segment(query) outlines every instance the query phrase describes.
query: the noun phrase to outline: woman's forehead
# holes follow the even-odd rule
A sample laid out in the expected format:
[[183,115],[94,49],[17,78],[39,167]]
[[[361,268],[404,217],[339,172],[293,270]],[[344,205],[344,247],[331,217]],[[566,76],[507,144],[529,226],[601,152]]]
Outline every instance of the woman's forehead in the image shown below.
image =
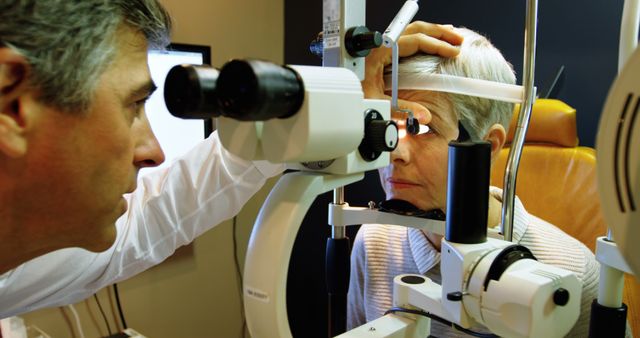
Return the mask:
[[[457,124],[457,119],[451,103],[447,96],[439,92],[420,90],[403,90],[398,92],[398,97],[404,100],[413,102],[421,105],[428,109],[432,117],[432,122],[438,123]],[[414,112],[414,116],[419,119],[424,118],[425,113],[423,110],[418,112]]]

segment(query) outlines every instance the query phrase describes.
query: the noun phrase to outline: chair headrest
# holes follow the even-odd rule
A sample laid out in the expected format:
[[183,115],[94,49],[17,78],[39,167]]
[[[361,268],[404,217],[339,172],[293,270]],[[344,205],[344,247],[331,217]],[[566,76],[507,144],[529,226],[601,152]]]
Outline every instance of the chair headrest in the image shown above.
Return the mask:
[[[525,143],[529,143],[550,144],[563,147],[576,147],[578,144],[576,125],[576,110],[558,99],[537,99],[533,104],[529,126],[525,139]],[[520,106],[518,103],[514,108],[514,113],[510,125],[506,143],[508,144],[512,142],[519,113]]]

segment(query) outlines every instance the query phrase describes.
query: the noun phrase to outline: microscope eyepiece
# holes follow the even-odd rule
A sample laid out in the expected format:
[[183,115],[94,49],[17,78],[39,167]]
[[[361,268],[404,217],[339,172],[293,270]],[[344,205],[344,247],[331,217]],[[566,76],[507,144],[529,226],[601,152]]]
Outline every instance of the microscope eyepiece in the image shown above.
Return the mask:
[[180,65],[173,67],[166,76],[164,94],[167,107],[171,114],[177,117],[187,119],[205,119],[223,116],[242,121],[263,121],[275,118],[285,118],[293,115],[301,108],[305,95],[303,80],[294,69],[264,61],[256,60],[232,60],[224,65],[220,71],[210,66]]
[[304,99],[304,85],[298,73],[289,67],[277,65],[269,62],[257,60],[231,60],[221,70],[217,85],[217,92],[222,115],[238,120],[247,121],[262,121],[274,118],[286,118],[296,113],[301,106]]
[[168,72],[165,82],[164,96],[167,107],[171,114],[177,117],[185,119],[205,119],[220,116],[220,111],[216,94],[216,82],[219,74],[218,70],[210,66],[200,66],[183,64],[175,66]]

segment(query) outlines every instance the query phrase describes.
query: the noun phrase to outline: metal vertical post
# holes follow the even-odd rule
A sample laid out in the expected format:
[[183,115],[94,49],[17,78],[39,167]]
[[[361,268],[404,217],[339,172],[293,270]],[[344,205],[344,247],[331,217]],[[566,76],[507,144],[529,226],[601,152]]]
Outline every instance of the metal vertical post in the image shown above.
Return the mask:
[[502,217],[502,233],[505,240],[512,241],[515,197],[517,173],[525,137],[529,122],[533,103],[535,99],[534,74],[535,68],[536,39],[537,25],[537,9],[538,5],[537,0],[527,0],[527,6],[525,28],[525,40],[524,51],[523,76],[524,96],[520,108],[517,126],[509,154],[506,167],[504,181]]

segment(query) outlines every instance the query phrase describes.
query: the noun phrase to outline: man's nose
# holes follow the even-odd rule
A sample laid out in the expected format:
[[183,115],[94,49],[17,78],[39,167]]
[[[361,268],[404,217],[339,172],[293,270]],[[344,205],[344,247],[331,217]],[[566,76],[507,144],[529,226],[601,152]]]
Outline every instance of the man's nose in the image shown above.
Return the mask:
[[153,132],[146,116],[143,112],[140,117],[137,128],[132,128],[132,132],[136,133],[136,141],[134,155],[134,165],[139,168],[150,167],[155,167],[161,164],[165,161],[165,155],[158,141]]

